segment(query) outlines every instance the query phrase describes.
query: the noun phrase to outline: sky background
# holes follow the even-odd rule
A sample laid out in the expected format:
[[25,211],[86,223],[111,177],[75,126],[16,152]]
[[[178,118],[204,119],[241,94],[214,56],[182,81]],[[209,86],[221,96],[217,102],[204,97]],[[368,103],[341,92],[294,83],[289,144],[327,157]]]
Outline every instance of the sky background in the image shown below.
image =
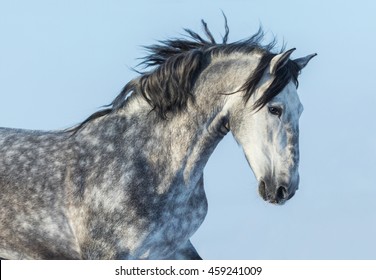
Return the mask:
[[299,190],[294,197],[283,206],[270,205],[263,201],[257,193],[257,183],[241,149],[230,134],[220,143],[207,164],[204,175],[209,207],[207,218],[192,240],[203,259],[376,259],[376,131],[375,52],[376,34],[375,1],[212,1],[198,0],[182,1],[114,1],[82,1],[0,0],[0,127],[50,130],[63,129],[78,123],[101,106],[110,103],[128,81],[137,75],[129,69],[139,64],[137,58],[146,55],[141,46],[151,44],[160,39],[179,36],[185,27],[201,31],[200,20],[205,18],[213,34],[219,39],[224,32],[221,10],[227,15],[230,29],[230,41],[242,39],[255,33],[261,23],[267,35],[265,42],[276,36],[280,47],[284,42],[288,48],[297,47],[292,57],[298,58],[315,52],[319,53],[302,72],[298,91],[305,109],[300,120],[301,181]]

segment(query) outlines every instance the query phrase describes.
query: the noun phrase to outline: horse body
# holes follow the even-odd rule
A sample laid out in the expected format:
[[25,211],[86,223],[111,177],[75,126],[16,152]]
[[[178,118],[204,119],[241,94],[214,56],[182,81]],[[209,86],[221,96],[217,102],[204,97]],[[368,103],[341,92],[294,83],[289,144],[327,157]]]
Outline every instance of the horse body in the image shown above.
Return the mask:
[[0,204],[2,209],[0,213],[0,223],[1,227],[0,236],[0,255],[5,258],[18,259],[27,258],[77,258],[78,254],[74,255],[73,251],[66,249],[75,247],[74,235],[69,224],[67,207],[66,194],[68,190],[65,186],[66,158],[60,151],[67,151],[63,135],[59,133],[51,133],[6,129],[0,129],[0,157],[1,161],[0,168]]
[[[1,169],[1,188],[6,204],[2,204],[4,208],[14,209],[17,220],[10,220],[7,211],[0,221],[5,230],[0,231],[1,241],[8,243],[3,248],[20,247],[21,255],[0,252],[5,258],[154,258],[168,258],[182,244],[190,246],[188,239],[197,229],[204,219],[208,207],[203,187],[203,169],[211,153],[224,134],[221,130],[220,108],[210,105],[213,110],[210,114],[197,113],[207,111],[205,100],[197,101],[198,106],[191,104],[188,109],[166,122],[160,122],[157,115],[149,112],[151,107],[140,97],[132,96],[124,109],[112,115],[94,121],[72,136],[66,132],[47,133],[7,129],[2,130],[1,152],[2,166],[9,169]],[[39,240],[41,246],[50,247],[49,242],[57,248],[44,254],[40,247],[29,247],[29,239]],[[23,228],[22,237],[14,236],[14,228]],[[209,101],[210,92],[206,92],[202,94]],[[28,255],[25,248],[29,248],[33,251]]]
[[[195,45],[189,45],[188,51],[175,42],[175,53],[169,61],[164,52],[148,59],[150,65],[160,65],[158,71],[147,73],[139,79],[130,82],[112,104],[112,109],[98,112],[72,131],[42,132],[8,129],[0,129],[0,206],[0,257],[7,258],[54,259],[169,259],[173,258],[192,259],[200,258],[189,239],[202,223],[207,213],[207,203],[203,185],[203,169],[215,147],[228,131],[232,131],[237,141],[242,145],[248,159],[253,153],[244,147],[250,140],[242,127],[246,121],[240,118],[252,119],[253,106],[265,89],[261,86],[250,102],[244,102],[244,87],[250,76],[256,75],[265,54],[253,46],[248,52],[240,51],[206,54]],[[283,180],[273,185],[269,175],[260,178],[260,193],[264,199],[274,203],[282,203],[294,194],[296,186],[297,166],[296,137],[284,137],[284,147],[293,152],[280,159],[292,158]],[[175,100],[162,104],[154,95],[153,89],[163,87],[162,93]],[[274,75],[264,74],[272,68],[273,62],[269,60],[256,84],[266,82],[261,79],[274,80]],[[173,86],[183,87],[190,98],[176,100],[172,92],[178,89]],[[169,63],[174,72],[168,83],[160,84],[166,76],[164,65]],[[285,88],[289,95],[296,97],[290,90],[295,88],[290,77],[281,90]],[[274,63],[286,64],[290,54],[278,58]],[[303,68],[311,57],[307,57],[304,61],[299,61],[295,64]],[[294,135],[298,132],[290,127],[289,135]],[[261,174],[263,170],[255,168],[255,175]],[[277,170],[267,170],[270,175]],[[291,117],[284,122],[291,124]],[[259,109],[265,113],[266,108]]]

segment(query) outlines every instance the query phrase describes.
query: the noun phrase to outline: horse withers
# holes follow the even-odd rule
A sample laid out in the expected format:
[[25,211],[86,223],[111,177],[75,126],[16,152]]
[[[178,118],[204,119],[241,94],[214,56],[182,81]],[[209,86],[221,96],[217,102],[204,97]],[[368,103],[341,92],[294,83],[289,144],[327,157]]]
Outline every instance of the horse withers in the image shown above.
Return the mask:
[[259,183],[259,193],[264,200],[276,204],[283,204],[293,196],[298,187],[299,138],[298,121],[303,109],[297,94],[298,75],[315,54],[293,60],[289,59],[294,49],[274,54],[274,43],[262,46],[263,34],[261,29],[251,38],[228,44],[228,27],[221,43],[215,41],[205,22],[203,22],[206,39],[188,29],[189,38],[168,40],[149,47],[149,53],[143,62],[149,70],[127,84],[122,91],[107,108],[95,113],[76,127],[63,131],[45,132],[0,128],[0,257],[10,259],[201,259],[189,240],[202,223],[207,213],[207,202],[203,185],[203,169],[218,142],[230,131],[241,146]]

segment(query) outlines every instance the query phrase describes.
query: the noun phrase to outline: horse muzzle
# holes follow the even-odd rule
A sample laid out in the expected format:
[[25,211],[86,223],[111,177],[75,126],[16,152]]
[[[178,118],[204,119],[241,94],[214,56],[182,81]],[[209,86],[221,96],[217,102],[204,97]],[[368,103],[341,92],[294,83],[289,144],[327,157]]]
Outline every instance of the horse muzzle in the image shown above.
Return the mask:
[[298,185],[299,179],[295,180],[298,181],[293,183],[287,184],[273,184],[270,180],[260,179],[259,182],[259,193],[262,198],[266,201],[273,204],[283,205],[285,202],[294,196],[295,192],[298,188]]

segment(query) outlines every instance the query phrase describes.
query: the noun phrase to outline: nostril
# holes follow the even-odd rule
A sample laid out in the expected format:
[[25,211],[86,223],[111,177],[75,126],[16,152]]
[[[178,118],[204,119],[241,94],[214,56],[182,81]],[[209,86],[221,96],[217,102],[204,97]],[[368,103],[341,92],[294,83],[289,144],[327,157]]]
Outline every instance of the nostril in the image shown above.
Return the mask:
[[279,202],[279,200],[283,200],[288,198],[288,192],[286,187],[282,186],[280,186],[277,190],[276,194],[276,198]]
[[259,193],[261,197],[265,200],[267,200],[266,187],[266,185],[264,181],[262,179],[259,184]]

